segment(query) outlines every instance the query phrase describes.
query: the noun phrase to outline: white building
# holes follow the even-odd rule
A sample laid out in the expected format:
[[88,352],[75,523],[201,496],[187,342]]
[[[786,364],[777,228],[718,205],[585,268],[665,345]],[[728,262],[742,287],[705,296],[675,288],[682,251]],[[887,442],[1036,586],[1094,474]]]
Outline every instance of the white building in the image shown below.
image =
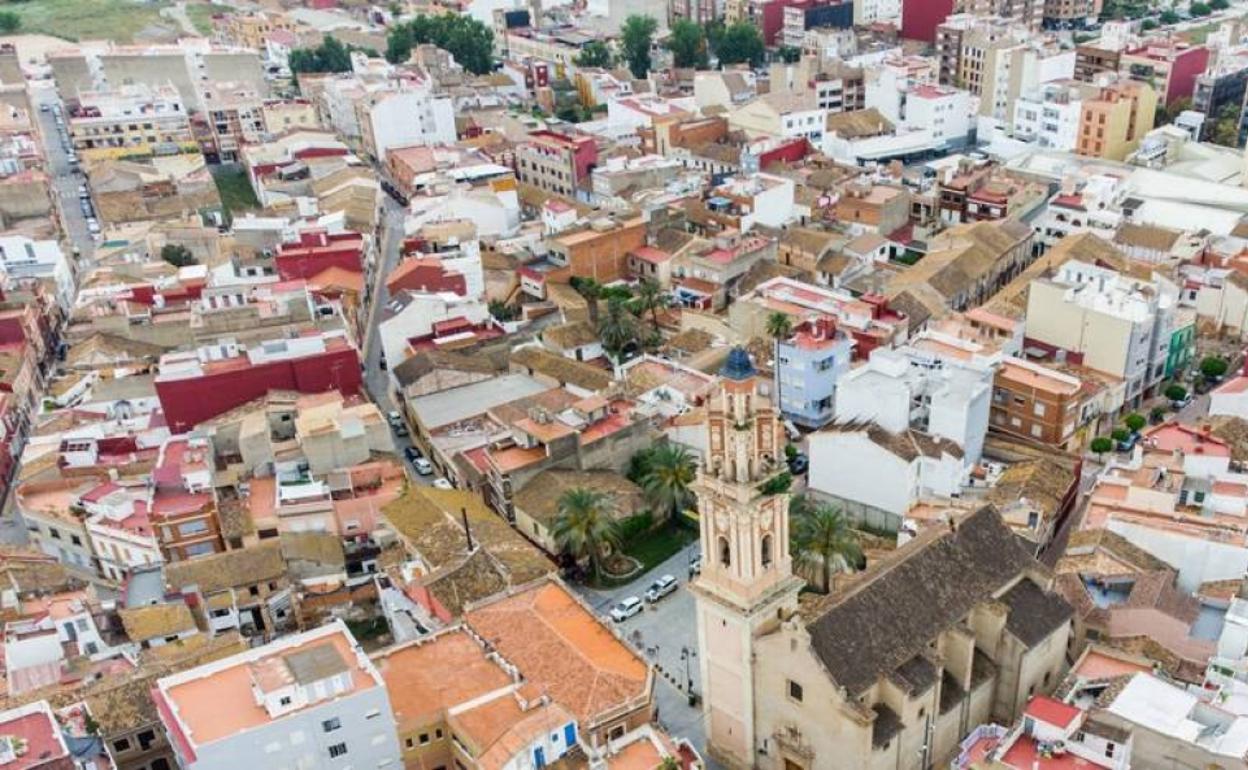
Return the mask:
[[927,350],[906,347],[899,349],[876,348],[867,362],[839,378],[835,403],[835,421],[839,423],[869,421],[894,434],[915,430],[951,441],[964,453],[971,465],[979,461],[989,422],[994,369],[988,362],[940,356]]
[[855,26],[871,25],[877,22],[896,22],[900,24],[902,0],[856,0],[853,9],[854,16],[853,21]]
[[1248,420],[1248,374],[1242,374],[1226,381],[1210,393],[1209,416],[1230,416]]
[[1110,174],[1099,174],[1088,177],[1082,184],[1070,184],[1051,199],[1034,223],[1039,241],[1046,250],[1063,238],[1089,231],[1106,240],[1112,240],[1122,219],[1119,205],[1125,193],[1121,177]]
[[408,357],[410,339],[433,336],[437,322],[461,318],[473,325],[484,323],[489,317],[488,307],[480,297],[463,297],[450,292],[428,293],[406,291],[391,299],[383,310],[379,331],[383,352],[390,367],[397,366]]
[[98,559],[100,573],[109,580],[124,581],[134,568],[161,563],[163,559],[152,524],[147,514],[152,502],[152,493],[146,484],[139,486],[121,486],[112,482],[106,482],[84,494],[78,501],[87,513],[86,528],[93,550]]
[[394,717],[383,679],[340,620],[282,640],[160,679],[152,694],[180,766],[189,770],[233,770],[265,763],[276,766],[288,763],[307,770],[402,767]]
[[35,279],[52,281],[58,303],[67,312],[73,307],[76,288],[73,268],[55,240],[34,240],[22,235],[0,235],[0,267],[12,280]]
[[1045,84],[1038,89],[1021,94],[1015,101],[1011,128],[1014,139],[1030,142],[1041,148],[1072,152],[1076,149],[1085,86],[1076,83],[1056,82]]
[[374,157],[384,163],[389,150],[399,147],[418,145],[451,144],[457,140],[454,110],[451,97],[435,95],[425,88],[399,91],[378,96],[364,110],[366,117],[360,123],[369,130],[368,141]]
[[1166,280],[1142,281],[1107,269],[1077,261],[1070,261],[1060,267],[1054,277],[1034,280],[1029,289],[1026,322],[1026,338],[1054,350],[1082,354],[1082,365],[1126,380],[1126,402],[1133,404],[1164,377],[1179,289]]

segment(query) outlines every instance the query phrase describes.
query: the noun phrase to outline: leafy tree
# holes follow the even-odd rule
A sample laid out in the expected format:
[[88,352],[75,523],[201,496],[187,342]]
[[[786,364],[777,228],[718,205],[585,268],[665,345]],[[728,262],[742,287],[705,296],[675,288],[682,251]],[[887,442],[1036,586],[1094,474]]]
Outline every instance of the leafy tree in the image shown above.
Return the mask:
[[785,45],[780,47],[776,53],[776,57],[780,60],[786,63],[795,63],[799,61],[801,57],[801,49],[793,46],[789,46]]
[[614,57],[607,45],[601,40],[593,40],[583,46],[580,54],[576,57],[575,62],[578,66],[585,67],[608,68],[612,66]]
[[791,335],[793,326],[791,318],[783,312],[776,311],[769,314],[766,320],[766,330],[767,334],[777,340],[785,339]]
[[355,50],[365,50],[344,44],[332,36],[326,36],[321,45],[311,49],[301,48],[292,50],[289,56],[289,67],[293,73],[326,73],[347,72],[352,69],[350,53]]
[[1181,19],[1176,11],[1168,9],[1159,14],[1158,18],[1162,25],[1173,25],[1179,23]]
[[1147,424],[1147,419],[1142,415],[1138,413],[1130,413],[1124,419],[1124,423],[1128,429],[1133,432],[1137,432],[1144,428]]
[[1211,381],[1219,378],[1225,374],[1228,369],[1228,365],[1226,361],[1220,358],[1211,356],[1203,359],[1200,363],[1199,369],[1201,373],[1206,379]]
[[762,484],[759,488],[760,493],[767,495],[774,495],[786,492],[790,489],[793,479],[790,472],[784,471],[772,477]]
[[1192,2],[1189,7],[1189,12],[1192,17],[1202,17],[1210,15],[1212,11],[1211,5],[1203,2]]
[[1213,143],[1232,148],[1237,148],[1239,143],[1239,104],[1229,104],[1222,107],[1217,113],[1213,120],[1208,139]]
[[1207,5],[1214,11],[1221,11],[1229,8],[1229,4],[1228,0],[1208,0]]
[[565,491],[557,501],[557,512],[551,528],[552,538],[562,553],[569,554],[579,562],[583,560],[588,560],[591,575],[596,578],[600,575],[602,558],[612,549],[618,549],[620,544],[618,524],[614,517],[615,507],[613,500],[606,493],[577,487]]
[[822,593],[829,593],[831,586],[831,575],[834,567],[837,571],[851,569],[861,563],[863,555],[855,533],[841,510],[828,504],[818,504],[811,507],[802,504],[799,516],[792,516],[792,550],[799,561],[820,571]]
[[763,62],[766,50],[758,26],[744,21],[727,26],[723,31],[715,50],[721,64],[726,65],[747,62],[753,67],[759,67]]
[[645,459],[640,485],[651,508],[657,513],[674,515],[692,504],[694,499],[690,486],[696,478],[696,466],[693,456],[683,447],[667,442],[653,448]]
[[667,48],[672,52],[675,66],[682,68],[706,69],[709,65],[709,53],[704,29],[696,23],[687,19],[679,19],[671,26],[671,33],[667,42]]
[[501,322],[513,321],[519,318],[521,312],[519,308],[515,306],[507,304],[501,300],[496,299],[490,301],[488,305],[488,310],[491,316]]
[[1093,438],[1089,446],[1090,450],[1099,456],[1113,449],[1113,442],[1110,438],[1102,437]]
[[597,326],[599,319],[599,301],[603,295],[603,286],[593,279],[572,278],[570,285],[586,300],[590,323]]
[[1150,31],[1158,28],[1159,24],[1156,20],[1152,19],[1144,19],[1141,23],[1141,31]]
[[1160,423],[1165,419],[1166,411],[1164,407],[1157,406],[1150,410],[1149,418],[1151,423],[1158,424]]
[[1115,443],[1119,443],[1127,440],[1130,434],[1126,428],[1115,428],[1111,433],[1111,437]]
[[650,16],[638,15],[630,15],[625,21],[621,29],[621,45],[623,56],[633,76],[640,79],[646,77],[651,67],[650,52],[653,36],[657,28],[657,21]]
[[21,19],[16,13],[9,11],[2,11],[0,14],[0,33],[10,34],[16,32],[21,26]]
[[638,332],[636,320],[628,310],[624,300],[617,297],[611,297],[608,301],[606,314],[599,320],[597,331],[605,349],[614,356],[618,358],[630,345],[636,343],[638,339]]
[[451,53],[457,62],[469,71],[479,75],[489,73],[494,65],[492,29],[469,16],[448,13],[436,15],[419,14],[408,22],[394,26],[388,35],[386,57],[391,63],[401,63],[410,58],[412,48],[418,45],[430,43]]
[[167,244],[161,247],[160,255],[162,260],[176,267],[182,267],[197,264],[197,261],[187,247],[177,244]]
[[1176,383],[1168,386],[1164,391],[1164,395],[1168,400],[1177,402],[1184,400],[1187,396],[1187,391],[1185,387]]

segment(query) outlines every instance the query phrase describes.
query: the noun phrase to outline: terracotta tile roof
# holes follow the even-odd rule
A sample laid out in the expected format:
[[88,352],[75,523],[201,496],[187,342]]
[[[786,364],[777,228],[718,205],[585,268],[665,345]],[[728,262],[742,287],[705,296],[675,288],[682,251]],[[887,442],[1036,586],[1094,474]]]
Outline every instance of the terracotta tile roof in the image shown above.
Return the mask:
[[410,726],[425,724],[448,710],[511,684],[513,680],[498,663],[488,657],[485,650],[469,633],[457,627],[430,638],[384,651],[373,656],[373,662],[385,682],[400,733]]
[[613,513],[617,520],[634,514],[643,505],[641,501],[642,490],[630,480],[612,471],[545,470],[530,480],[515,494],[514,506],[536,520],[549,526],[558,514],[558,501],[566,491],[579,488],[602,492],[610,496],[615,506]]
[[269,540],[254,546],[167,564],[165,568],[165,580],[170,589],[179,590],[192,586],[198,586],[200,593],[206,595],[230,588],[246,586],[279,578],[285,576],[286,568],[281,552],[281,543],[276,540]]
[[1007,588],[1027,569],[1036,565],[992,506],[986,506],[954,522],[949,529],[927,531],[872,568],[844,594],[832,596],[808,626],[813,650],[833,680],[855,696],[920,653],[942,632],[962,620],[972,608]]
[[513,370],[519,368],[528,373],[546,376],[557,381],[560,385],[568,384],[592,391],[601,391],[609,387],[613,381],[610,373],[589,364],[579,362],[537,347],[527,347],[513,351],[510,358]]
[[588,322],[580,321],[549,327],[541,332],[541,337],[543,341],[561,350],[566,351],[591,344],[598,341],[598,335]]
[[527,681],[536,685],[556,702],[567,708],[587,728],[599,715],[634,703],[642,707],[651,697],[650,673],[647,664],[592,613],[577,601],[560,582],[547,580],[511,595],[498,598],[470,609],[465,615],[465,622],[519,670]]

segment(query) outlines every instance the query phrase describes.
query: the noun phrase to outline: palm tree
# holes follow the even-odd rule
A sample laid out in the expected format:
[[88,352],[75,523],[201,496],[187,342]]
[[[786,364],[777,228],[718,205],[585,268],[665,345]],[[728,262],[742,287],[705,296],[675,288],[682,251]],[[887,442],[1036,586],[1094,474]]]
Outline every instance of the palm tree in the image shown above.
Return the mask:
[[655,447],[647,458],[641,484],[650,505],[655,512],[673,516],[692,503],[693,497],[690,487],[696,477],[696,465],[693,457],[684,447],[669,443],[664,443]]
[[578,487],[569,489],[560,496],[557,503],[557,514],[551,526],[551,535],[560,551],[571,555],[578,563],[588,559],[591,575],[595,578],[599,577],[604,550],[619,548],[620,542],[618,524],[614,517],[615,503],[610,496],[602,492]]
[[827,504],[818,504],[813,507],[803,505],[800,518],[793,519],[793,550],[799,561],[812,568],[818,568],[821,573],[823,594],[830,592],[831,576],[834,566],[838,570],[852,569],[862,560],[862,551],[855,534],[842,510]]
[[624,301],[621,297],[613,296],[608,301],[606,315],[599,321],[597,330],[604,347],[609,352],[618,357],[629,344],[637,341],[637,327],[635,317],[628,311]]
[[787,338],[792,332],[793,325],[790,317],[786,314],[782,312],[777,311],[769,314],[766,320],[766,330],[767,334],[777,341]]
[[602,297],[603,290],[603,286],[593,279],[581,279],[576,282],[575,289],[587,302],[587,307],[591,324],[597,324],[599,316],[598,300]]
[[639,316],[649,313],[653,334],[657,336],[659,332],[659,326],[657,311],[667,307],[669,303],[669,299],[659,284],[651,279],[643,279],[637,287],[635,301]]

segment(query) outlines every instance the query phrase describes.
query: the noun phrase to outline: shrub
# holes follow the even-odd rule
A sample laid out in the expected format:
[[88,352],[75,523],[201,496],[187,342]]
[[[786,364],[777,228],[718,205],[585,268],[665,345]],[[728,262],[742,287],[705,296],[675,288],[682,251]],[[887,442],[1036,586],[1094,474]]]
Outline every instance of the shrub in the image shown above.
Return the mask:
[[648,511],[644,511],[635,515],[622,519],[618,527],[620,542],[627,543],[650,530],[654,524],[653,515]]
[[1185,399],[1187,395],[1187,391],[1186,388],[1178,384],[1171,384],[1164,390],[1164,396],[1171,401],[1181,401]]
[[1111,437],[1114,442],[1121,442],[1126,441],[1130,434],[1126,428],[1116,428],[1111,433]]
[[1200,364],[1200,372],[1207,380],[1215,380],[1225,374],[1229,368],[1227,362],[1220,358],[1211,356],[1203,359]]
[[1137,432],[1144,428],[1147,424],[1147,420],[1143,415],[1136,413],[1130,413],[1124,419],[1124,423],[1129,430],[1133,432]]
[[1090,443],[1090,448],[1093,453],[1100,455],[1111,450],[1113,447],[1113,443],[1111,439],[1106,437],[1095,437]]
[[792,477],[790,473],[786,471],[774,476],[759,487],[759,491],[765,495],[773,495],[787,492],[792,483]]

